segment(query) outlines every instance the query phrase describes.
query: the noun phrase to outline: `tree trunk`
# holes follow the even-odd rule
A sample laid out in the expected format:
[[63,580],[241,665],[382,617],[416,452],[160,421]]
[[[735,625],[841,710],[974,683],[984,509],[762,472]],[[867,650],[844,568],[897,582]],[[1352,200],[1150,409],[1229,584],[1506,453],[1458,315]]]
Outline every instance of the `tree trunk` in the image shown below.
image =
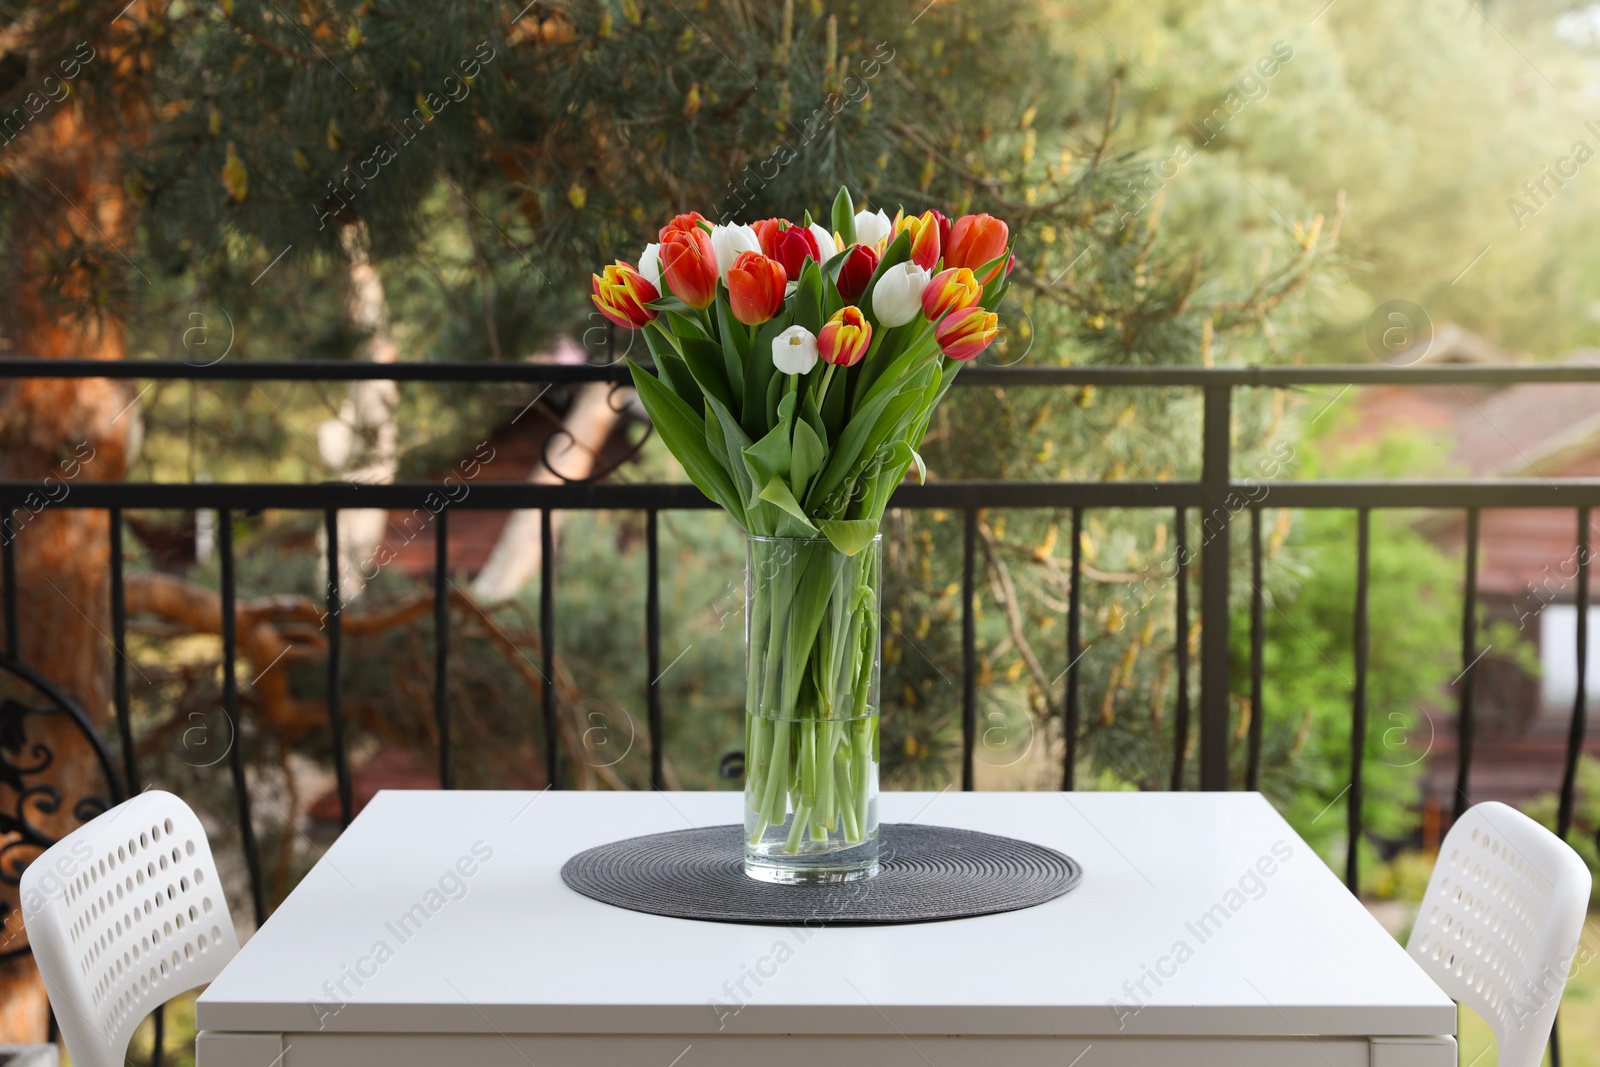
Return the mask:
[[[366,484],[392,483],[398,468],[398,431],[395,416],[400,394],[395,381],[351,381],[338,417],[326,421],[318,428],[318,445],[324,459],[343,479]],[[366,224],[357,222],[342,226],[341,239],[347,258],[348,291],[345,314],[347,323],[366,337],[356,352],[357,358],[378,363],[395,363],[399,350],[389,325],[387,301],[381,277],[369,256]],[[348,602],[359,596],[365,585],[363,567],[383,540],[387,523],[386,509],[351,509],[340,511],[338,520],[342,595]]]
[[[598,455],[621,415],[611,402],[611,385],[592,382],[583,386],[564,421],[563,428],[545,450],[550,466],[540,463],[529,476],[530,483],[557,484],[563,479],[576,480],[588,477],[594,470]],[[472,587],[473,597],[488,606],[509,600],[540,571],[542,560],[541,528],[543,512],[529,509],[513,512]],[[558,511],[552,523],[552,537],[559,531],[562,516]]]
[[[102,379],[13,381],[0,384],[0,479],[38,483],[40,490],[0,517],[0,536],[14,540],[17,556],[20,660],[64,688],[105,732],[110,723],[108,569],[108,518],[104,512],[64,507],[76,482],[121,480],[139,446],[140,420],[133,386]],[[75,94],[37,118],[7,150],[3,162],[26,198],[11,211],[8,299],[0,303],[0,335],[12,356],[117,359],[123,357],[123,333],[117,320],[102,311],[106,276],[129,270],[122,256],[135,253],[114,152],[104,150],[108,134],[92,125]],[[66,797],[56,818],[40,820],[56,836],[72,829],[75,800],[106,791],[88,746],[74,731],[30,719],[30,738],[47,744],[56,755],[49,781]],[[0,1043],[44,1041],[48,1020],[43,987],[31,957],[0,965]],[[18,797],[0,786],[0,810],[16,811]],[[0,885],[14,905],[16,887]],[[133,265],[130,285],[144,285]]]

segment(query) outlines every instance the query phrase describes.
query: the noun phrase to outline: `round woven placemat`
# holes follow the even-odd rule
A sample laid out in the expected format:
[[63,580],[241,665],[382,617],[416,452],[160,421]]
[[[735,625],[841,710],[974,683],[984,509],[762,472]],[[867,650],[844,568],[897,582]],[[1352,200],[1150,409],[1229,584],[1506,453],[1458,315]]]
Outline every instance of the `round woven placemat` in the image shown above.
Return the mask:
[[1081,866],[1068,856],[1037,844],[980,832],[912,824],[887,824],[880,827],[880,875],[862,881],[814,886],[773,885],[744,875],[742,828],[732,824],[643,836],[605,844],[573,856],[561,869],[562,880],[576,892],[618,907],[663,916],[734,923],[832,925],[897,924],[947,920],[1016,910],[1042,904],[1076,887],[1082,876]]

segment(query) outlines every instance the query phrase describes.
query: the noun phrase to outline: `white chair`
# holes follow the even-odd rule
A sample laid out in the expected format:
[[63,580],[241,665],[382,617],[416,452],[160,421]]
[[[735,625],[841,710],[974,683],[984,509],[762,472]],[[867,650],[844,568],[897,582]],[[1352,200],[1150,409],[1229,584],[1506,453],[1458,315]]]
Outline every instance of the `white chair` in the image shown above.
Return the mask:
[[1591,876],[1580,857],[1550,831],[1513,808],[1493,801],[1471,806],[1445,838],[1406,949],[1450,997],[1487,1019],[1495,1034],[1500,1067],[1539,1067],[1580,939],[1591,890]]
[[108,811],[65,837],[29,864],[21,877],[20,892],[25,928],[74,1067],[123,1067],[130,1038],[144,1017],[176,994],[211,981],[240,948],[205,832],[197,816],[181,799],[167,792],[148,791]]

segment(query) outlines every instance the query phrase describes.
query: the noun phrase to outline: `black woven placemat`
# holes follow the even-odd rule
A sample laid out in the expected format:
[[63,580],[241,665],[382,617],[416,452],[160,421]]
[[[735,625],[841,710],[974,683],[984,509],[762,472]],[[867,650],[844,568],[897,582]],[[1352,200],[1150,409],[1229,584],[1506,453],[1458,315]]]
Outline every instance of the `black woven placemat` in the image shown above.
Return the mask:
[[749,878],[743,873],[742,828],[732,824],[643,836],[605,844],[575,855],[562,867],[561,876],[570,888],[593,899],[631,910],[670,917],[750,924],[862,925],[915,923],[986,915],[1039,905],[1077,886],[1083,870],[1071,857],[1037,844],[980,832],[913,824],[887,824],[880,827],[880,875],[862,881],[814,886],[775,885]]

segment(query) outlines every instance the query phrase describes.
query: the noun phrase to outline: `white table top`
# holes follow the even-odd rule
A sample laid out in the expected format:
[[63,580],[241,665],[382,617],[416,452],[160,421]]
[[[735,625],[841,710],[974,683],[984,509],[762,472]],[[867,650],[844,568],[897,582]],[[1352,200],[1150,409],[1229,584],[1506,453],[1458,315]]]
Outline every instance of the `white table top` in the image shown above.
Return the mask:
[[881,799],[884,822],[914,821],[1010,834],[1057,848],[1080,860],[1086,873],[1077,889],[1043,906],[1001,915],[936,924],[814,929],[706,923],[649,916],[609,907],[566,889],[557,872],[571,854],[612,839],[740,819],[738,793],[386,792],[371,803],[198,1001],[197,1022],[203,1030],[456,1033],[822,1033],[1248,1035],[1453,1035],[1456,1008],[1259,794],[1053,793],[887,793]]

